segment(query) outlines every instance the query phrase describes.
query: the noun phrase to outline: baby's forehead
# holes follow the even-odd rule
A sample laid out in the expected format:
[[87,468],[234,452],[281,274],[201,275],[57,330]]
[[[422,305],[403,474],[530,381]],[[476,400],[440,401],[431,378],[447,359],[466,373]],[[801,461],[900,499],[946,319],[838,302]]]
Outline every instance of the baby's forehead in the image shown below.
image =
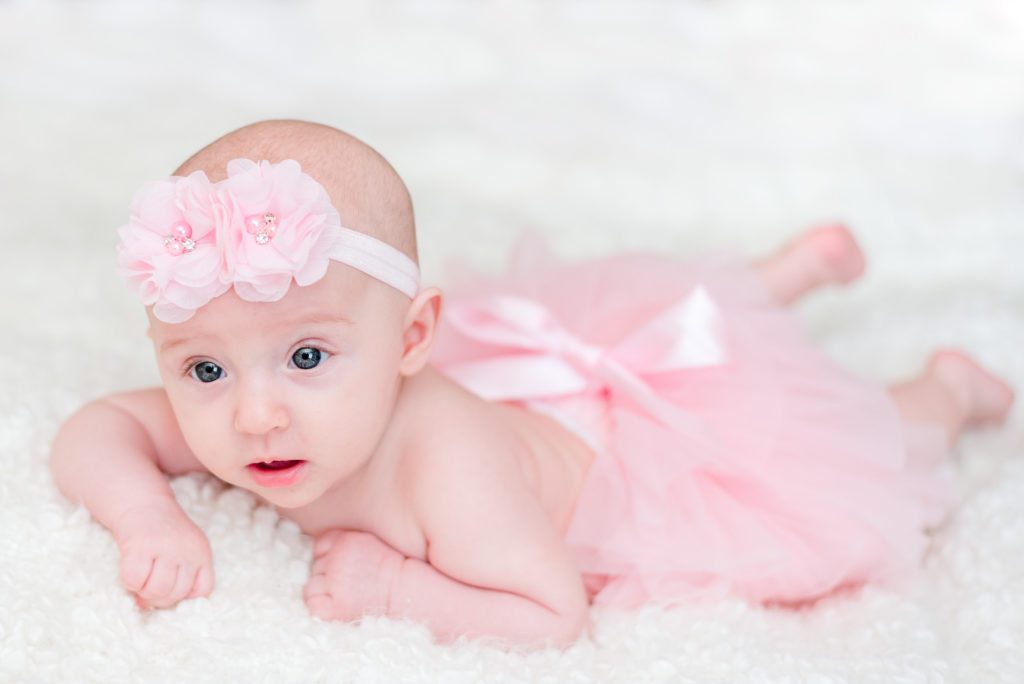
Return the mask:
[[391,300],[404,296],[386,285],[357,270],[337,262],[331,262],[324,277],[311,285],[299,286],[293,281],[282,299],[272,302],[256,302],[243,299],[231,290],[212,300],[197,310],[193,317],[183,323],[171,324],[161,322],[154,317],[150,306],[149,316],[153,333],[161,337],[175,337],[193,335],[256,335],[311,325],[329,325],[353,327],[376,320],[379,316],[399,313]]

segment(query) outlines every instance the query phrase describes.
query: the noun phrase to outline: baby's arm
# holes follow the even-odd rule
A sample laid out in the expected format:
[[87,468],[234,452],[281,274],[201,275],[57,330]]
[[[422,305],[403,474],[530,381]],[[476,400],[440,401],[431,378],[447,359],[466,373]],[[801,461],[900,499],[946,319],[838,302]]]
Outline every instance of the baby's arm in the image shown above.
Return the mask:
[[516,461],[510,457],[485,457],[482,450],[495,448],[481,441],[477,449],[458,447],[462,454],[445,453],[441,458],[427,458],[415,474],[413,501],[428,543],[427,562],[407,557],[401,565],[390,598],[390,614],[396,617],[406,616],[427,623],[437,635],[448,640],[460,635],[492,635],[531,645],[549,639],[562,646],[576,640],[588,622],[588,603],[581,579],[558,532],[527,485]]
[[84,504],[96,520],[112,531],[121,551],[121,577],[125,587],[139,596],[140,605],[167,607],[184,598],[207,595],[213,587],[212,558],[207,538],[178,505],[165,476],[204,470],[185,443],[163,390],[153,389],[113,395],[88,403],[61,426],[53,445],[50,464],[56,486],[71,502]]
[[495,446],[479,439],[477,450],[453,444],[436,455],[416,454],[414,466],[403,473],[397,486],[408,498],[426,539],[426,560],[406,557],[368,532],[333,528],[318,537],[314,546],[315,561],[303,596],[312,614],[327,619],[353,620],[367,614],[413,619],[427,624],[438,638],[447,642],[459,636],[492,636],[531,646],[550,640],[561,646],[575,641],[587,623],[588,605],[581,579],[559,535],[526,485],[517,463],[511,458],[494,455]]

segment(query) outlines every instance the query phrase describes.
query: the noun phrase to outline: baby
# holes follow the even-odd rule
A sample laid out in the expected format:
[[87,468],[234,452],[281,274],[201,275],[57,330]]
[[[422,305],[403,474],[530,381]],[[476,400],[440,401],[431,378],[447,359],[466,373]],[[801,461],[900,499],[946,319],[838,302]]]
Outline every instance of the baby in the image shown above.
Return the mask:
[[864,269],[860,250],[843,227],[815,229],[753,266],[715,257],[683,263],[652,255],[630,255],[567,265],[524,243],[507,277],[470,277],[448,293],[442,318],[442,292],[419,284],[413,213],[407,190],[391,166],[371,148],[334,128],[300,121],[265,121],[231,132],[193,155],[168,179],[143,186],[121,235],[118,262],[144,301],[163,386],[98,398],[70,417],[55,436],[51,465],[58,489],[112,531],[121,553],[120,578],[141,607],[165,607],[210,594],[215,583],[209,541],[175,501],[167,477],[202,471],[255,494],[316,539],[304,600],[312,615],[346,621],[368,614],[422,620],[440,639],[488,635],[528,644],[570,644],[585,630],[590,602],[622,607],[727,592],[765,603],[811,600],[844,585],[884,579],[918,560],[928,527],[940,521],[952,502],[946,451],[964,427],[1001,422],[1014,399],[1010,388],[957,351],[938,351],[918,378],[884,391],[845,374],[807,344],[784,305],[823,284],[849,282]]

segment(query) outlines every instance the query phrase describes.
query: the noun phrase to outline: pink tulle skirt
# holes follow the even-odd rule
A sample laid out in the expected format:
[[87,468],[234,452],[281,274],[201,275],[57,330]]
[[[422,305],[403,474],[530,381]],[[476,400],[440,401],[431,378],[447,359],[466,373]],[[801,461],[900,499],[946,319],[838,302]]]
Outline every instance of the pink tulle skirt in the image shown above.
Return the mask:
[[[757,602],[798,602],[819,597],[839,587],[893,579],[920,564],[929,531],[949,510],[956,496],[941,426],[903,423],[885,389],[845,372],[811,344],[795,314],[775,303],[752,271],[735,255],[722,253],[686,261],[641,252],[568,263],[550,254],[536,237],[526,236],[515,246],[507,274],[493,278],[462,271],[448,289],[433,362],[442,371],[492,400],[516,401],[557,418],[591,445],[598,454],[588,473],[565,538],[596,605],[630,608],[649,601],[669,602],[730,593]],[[679,368],[665,361],[666,332],[692,348]],[[684,323],[666,328],[664,313],[675,307]],[[699,316],[695,292],[713,315]],[[651,331],[644,342],[628,341],[644,329]],[[596,349],[614,356],[611,369]],[[720,351],[708,353],[710,338]]]

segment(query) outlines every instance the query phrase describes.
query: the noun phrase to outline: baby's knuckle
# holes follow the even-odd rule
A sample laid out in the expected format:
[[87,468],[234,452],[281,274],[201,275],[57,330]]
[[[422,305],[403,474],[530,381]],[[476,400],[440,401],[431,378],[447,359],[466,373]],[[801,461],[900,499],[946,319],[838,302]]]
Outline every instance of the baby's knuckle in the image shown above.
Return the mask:
[[175,583],[175,594],[179,595],[183,595],[188,592],[195,580],[197,567],[194,563],[185,562],[180,565],[177,572],[177,577]]
[[152,563],[152,558],[148,556],[139,554],[133,554],[122,557],[120,565],[120,575],[122,580],[127,584],[132,585],[136,588],[142,586],[150,571]]
[[164,569],[160,572],[151,577],[150,581],[145,585],[144,590],[148,596],[157,597],[164,597],[168,595],[173,588],[174,578],[173,574],[169,573]]
[[205,561],[212,557],[212,552],[209,545],[204,541],[200,541],[200,542],[191,546],[188,556],[194,560],[195,565]]
[[208,563],[206,563],[200,568],[197,580],[197,585],[203,596],[209,594],[212,590],[214,582],[214,575],[212,566]]
[[162,597],[146,587],[144,587],[136,592],[139,597],[145,601],[148,606],[156,606],[158,600]]
[[334,604],[331,598],[328,596],[320,594],[305,598],[305,603],[310,613],[314,616],[323,619],[332,619],[334,616]]
[[141,588],[145,577],[141,575],[141,573],[133,568],[122,568],[119,577],[122,584],[128,590],[135,591]]
[[200,547],[200,549],[192,548],[182,555],[182,559],[181,561],[183,565],[191,566],[193,569],[198,566],[203,564],[206,559],[206,555]]
[[158,583],[151,577],[137,593],[142,597],[148,599],[157,599],[163,597],[167,591],[162,591]]

